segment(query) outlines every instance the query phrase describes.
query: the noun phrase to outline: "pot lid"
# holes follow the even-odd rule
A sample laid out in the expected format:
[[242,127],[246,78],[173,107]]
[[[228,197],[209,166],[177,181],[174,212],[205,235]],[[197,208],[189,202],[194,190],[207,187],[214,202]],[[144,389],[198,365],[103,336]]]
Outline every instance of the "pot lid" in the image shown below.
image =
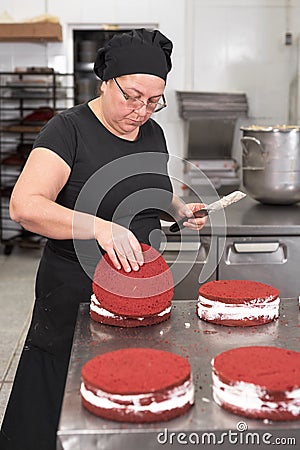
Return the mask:
[[250,126],[242,126],[241,125],[240,130],[244,131],[265,132],[289,132],[293,131],[298,132],[300,131],[300,125],[284,125],[266,126],[256,125],[252,125]]

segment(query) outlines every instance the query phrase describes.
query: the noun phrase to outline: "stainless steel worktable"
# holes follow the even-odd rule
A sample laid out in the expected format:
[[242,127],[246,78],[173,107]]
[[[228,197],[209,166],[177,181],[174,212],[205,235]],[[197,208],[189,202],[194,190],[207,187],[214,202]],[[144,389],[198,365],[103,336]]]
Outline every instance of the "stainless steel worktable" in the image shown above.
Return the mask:
[[[262,204],[248,196],[238,202],[231,205],[224,210],[226,221],[226,234],[238,236],[241,235],[262,235],[266,236],[271,235],[300,235],[300,203],[292,205],[270,205]],[[200,231],[200,235],[211,234],[211,229],[209,223]],[[195,197],[183,197],[185,203],[200,201]],[[215,221],[214,233],[217,234],[219,233],[217,221]],[[182,233],[187,235],[196,233],[185,229]],[[164,232],[168,234],[168,226],[164,226]],[[223,226],[221,231],[223,232]],[[175,233],[170,233],[174,235]]]
[[300,204],[288,205],[267,205],[256,201],[247,196],[246,198],[237,203],[230,206],[225,211],[227,226],[227,234],[234,235],[244,234],[265,235],[300,235]]
[[[172,432],[177,433],[202,433],[208,430],[218,433],[224,430],[237,430],[241,421],[249,430],[257,430],[261,432],[280,432],[282,436],[296,436],[300,426],[298,421],[266,423],[262,421],[248,419],[230,413],[217,406],[212,399],[211,382],[211,359],[217,354],[228,349],[240,346],[257,345],[268,345],[288,348],[300,351],[299,309],[297,299],[288,299],[281,302],[281,317],[275,322],[261,326],[241,328],[218,326],[199,320],[195,312],[196,301],[174,301],[170,320],[154,326],[127,329],[102,325],[89,320],[89,303],[81,303],[75,334],[58,434],[58,449],[79,450],[101,449],[118,450],[161,448],[163,444],[158,442],[158,434],[164,432],[160,437],[161,441]],[[173,352],[188,357],[191,365],[196,390],[195,404],[187,414],[168,422],[152,424],[134,424],[120,423],[102,419],[89,413],[82,407],[80,395],[80,371],[85,362],[99,354],[124,347],[149,347]],[[176,444],[174,440],[170,448],[182,448],[182,444]]]

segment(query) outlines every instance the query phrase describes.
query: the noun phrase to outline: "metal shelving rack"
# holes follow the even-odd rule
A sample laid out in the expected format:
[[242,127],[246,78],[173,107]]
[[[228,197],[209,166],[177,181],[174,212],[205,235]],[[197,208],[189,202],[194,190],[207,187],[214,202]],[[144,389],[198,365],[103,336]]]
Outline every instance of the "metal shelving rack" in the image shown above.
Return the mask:
[[26,247],[37,248],[44,244],[45,238],[27,231],[18,224],[12,221],[9,216],[9,201],[12,190],[30,152],[36,136],[50,117],[74,105],[74,73],[56,73],[52,69],[27,71],[5,72],[0,72],[0,241],[4,246],[4,252],[8,256],[16,245]]

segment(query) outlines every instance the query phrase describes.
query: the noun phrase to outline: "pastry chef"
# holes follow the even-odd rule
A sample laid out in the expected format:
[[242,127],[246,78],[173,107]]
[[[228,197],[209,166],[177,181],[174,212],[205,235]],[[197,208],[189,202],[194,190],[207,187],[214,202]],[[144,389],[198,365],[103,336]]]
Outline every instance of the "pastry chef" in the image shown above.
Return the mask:
[[56,436],[77,312],[80,303],[89,301],[92,289],[92,274],[102,252],[106,252],[117,269],[138,270],[143,263],[140,241],[157,247],[161,217],[171,220],[189,217],[185,224],[189,229],[198,230],[204,226],[206,218],[194,218],[192,213],[204,205],[197,203],[185,204],[173,195],[172,186],[167,170],[168,154],[164,133],[159,125],[152,117],[167,106],[164,92],[171,65],[172,42],[157,30],[138,29],[122,34],[117,34],[98,51],[94,69],[101,82],[99,95],[86,103],[78,105],[56,115],[41,130],[11,196],[10,209],[11,218],[28,230],[48,238],[37,273],[35,293],[36,297],[31,323],[21,356],[1,431],[0,446],[2,450],[56,450]]

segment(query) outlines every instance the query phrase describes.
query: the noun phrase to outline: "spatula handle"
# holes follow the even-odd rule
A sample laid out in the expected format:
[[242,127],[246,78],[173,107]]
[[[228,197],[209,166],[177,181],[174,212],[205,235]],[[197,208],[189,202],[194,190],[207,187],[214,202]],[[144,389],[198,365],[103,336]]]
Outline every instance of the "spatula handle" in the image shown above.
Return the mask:
[[[169,227],[169,230],[172,232],[176,232],[183,228],[183,223],[187,221],[189,219],[186,217],[176,222]],[[193,217],[196,218],[201,218],[206,216],[209,214],[208,210],[204,209],[202,209],[193,213]]]

